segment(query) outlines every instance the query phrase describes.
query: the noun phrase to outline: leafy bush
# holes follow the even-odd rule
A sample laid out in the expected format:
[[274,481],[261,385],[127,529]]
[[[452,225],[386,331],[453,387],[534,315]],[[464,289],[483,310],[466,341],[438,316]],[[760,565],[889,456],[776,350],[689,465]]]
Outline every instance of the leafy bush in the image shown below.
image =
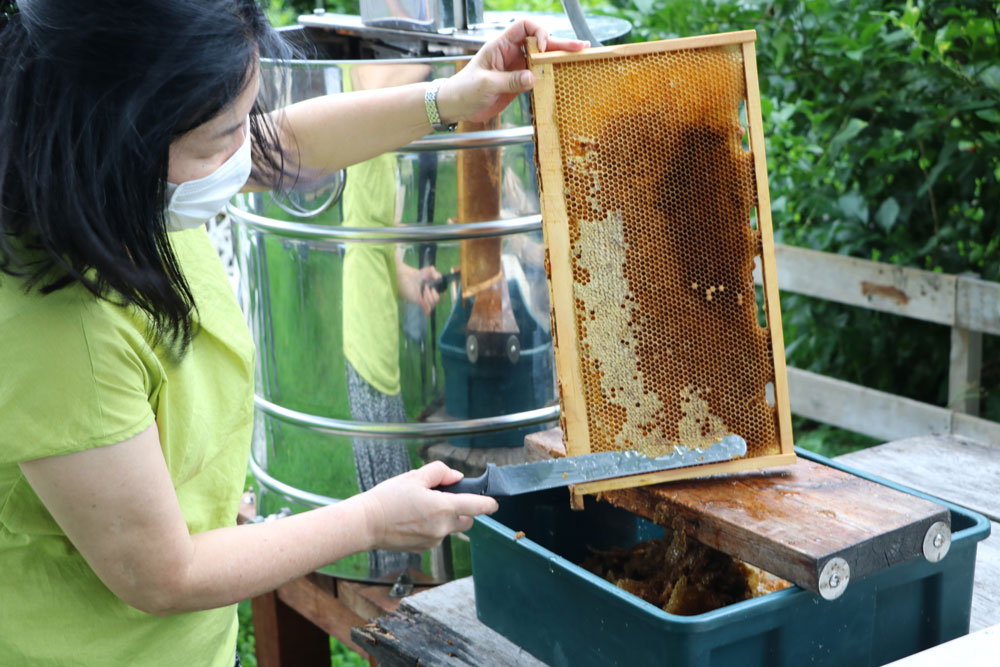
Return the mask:
[[[989,280],[1000,280],[1000,50],[997,5],[983,0],[961,4],[866,0],[618,0],[585,2],[591,12],[620,16],[632,22],[634,42],[753,28],[757,33],[757,53],[776,241],[814,249],[953,274],[971,272]],[[945,327],[789,294],[782,301],[787,355],[792,365],[931,403],[946,404],[950,335]],[[1000,340],[986,336],[983,358],[983,416],[1000,421]],[[559,12],[559,3],[536,0],[531,8]]]
[[[812,0],[807,2],[736,0],[625,0],[603,8],[629,19],[635,27],[633,38],[643,40],[753,28],[758,34],[757,52],[775,233],[779,242],[948,273],[974,272],[989,280],[1000,280],[1000,73],[997,6],[993,2],[947,3]],[[949,335],[946,328],[788,294],[783,300],[788,358],[793,365],[928,402],[945,404]],[[984,386],[991,391],[985,406],[986,417],[1000,420],[1000,368],[995,364],[997,340],[985,340]]]

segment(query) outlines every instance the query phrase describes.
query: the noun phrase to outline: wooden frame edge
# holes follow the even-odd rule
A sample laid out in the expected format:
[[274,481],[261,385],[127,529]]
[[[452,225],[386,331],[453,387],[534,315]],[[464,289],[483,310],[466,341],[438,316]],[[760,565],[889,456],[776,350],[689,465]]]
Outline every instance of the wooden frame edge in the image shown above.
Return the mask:
[[772,222],[759,87],[754,42],[742,44],[747,94],[746,106],[750,137],[750,146],[753,153],[757,196],[757,222],[762,244],[761,269],[768,325],[771,336],[774,371],[774,394],[778,413],[780,446],[782,454],[794,454],[790,406],[784,344],[780,308],[780,296],[778,287]]
[[797,461],[796,454],[778,454],[744,458],[730,461],[683,467],[651,473],[614,478],[575,485],[571,488],[571,493],[578,497],[587,494],[596,494],[604,491],[631,488],[713,475],[733,473],[793,464]]
[[755,30],[739,31],[630,44],[591,48],[580,52],[558,51],[545,52],[532,56],[532,61],[538,64],[576,62],[613,57],[641,55],[642,54],[729,45],[733,44],[752,43],[757,39]]
[[[563,436],[568,456],[590,453],[589,427],[585,405],[576,405],[576,397],[584,400],[583,383],[576,341],[576,327],[568,223],[563,188],[562,162],[558,128],[554,116],[555,97],[553,68],[551,64],[537,62],[529,44],[528,55],[530,68],[535,78],[532,98],[535,116],[535,132],[543,232],[549,265],[550,306],[554,315],[552,324],[557,375],[561,388],[559,397],[562,411]],[[543,162],[542,155],[549,158]]]

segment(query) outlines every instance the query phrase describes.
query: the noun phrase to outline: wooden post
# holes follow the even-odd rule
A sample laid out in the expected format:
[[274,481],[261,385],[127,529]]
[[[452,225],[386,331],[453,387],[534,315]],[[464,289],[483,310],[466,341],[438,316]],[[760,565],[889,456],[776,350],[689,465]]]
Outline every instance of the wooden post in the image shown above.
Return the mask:
[[979,416],[979,400],[982,354],[982,334],[968,329],[956,326],[951,328],[951,345],[949,371],[949,407],[957,412]]
[[330,663],[329,635],[280,600],[274,591],[251,599],[257,661],[260,667],[328,667]]
[[[956,325],[951,328],[951,340],[948,385],[948,406],[956,412],[978,416],[982,357],[982,333],[957,325],[961,321],[958,317],[958,307],[956,298]],[[971,278],[978,278],[978,275],[970,274]]]

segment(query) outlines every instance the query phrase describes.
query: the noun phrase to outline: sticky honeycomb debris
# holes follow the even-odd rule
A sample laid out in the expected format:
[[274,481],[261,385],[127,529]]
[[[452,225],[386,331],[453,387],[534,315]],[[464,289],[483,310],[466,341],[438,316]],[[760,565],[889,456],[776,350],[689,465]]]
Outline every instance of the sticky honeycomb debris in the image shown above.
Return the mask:
[[789,582],[725,554],[686,536],[681,525],[665,529],[664,537],[639,543],[628,549],[618,548],[602,551],[595,550],[580,564],[583,568],[624,590],[670,613],[681,615],[698,614],[789,587]]
[[672,451],[676,445],[705,446],[731,432],[746,438],[749,457],[780,453],[777,410],[767,399],[775,378],[770,332],[759,314],[752,273],[761,249],[761,237],[752,220],[757,203],[756,182],[746,123],[747,90],[740,44],[553,63],[554,113],[562,170],[576,341],[556,341],[559,346],[576,344],[591,451],[634,449],[655,457]]

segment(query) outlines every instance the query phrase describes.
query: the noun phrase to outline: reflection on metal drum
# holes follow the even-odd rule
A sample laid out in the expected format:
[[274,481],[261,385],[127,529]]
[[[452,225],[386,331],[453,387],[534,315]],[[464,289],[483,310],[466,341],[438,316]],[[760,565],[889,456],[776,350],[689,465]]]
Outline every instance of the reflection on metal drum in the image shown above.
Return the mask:
[[[527,97],[515,100],[493,128],[431,136],[342,172],[303,171],[284,192],[240,195],[229,208],[239,275],[240,298],[258,350],[255,425],[251,469],[258,481],[260,514],[276,513],[286,505],[296,512],[357,494],[365,485],[437,457],[449,462],[510,456],[528,433],[549,426],[558,418],[544,253]],[[449,76],[461,58],[365,61],[299,61],[262,64],[263,89],[274,107],[331,93],[395,85]],[[391,582],[406,567],[417,581],[440,582],[468,573],[468,549],[465,540],[456,537],[443,547],[410,560],[382,553],[358,554],[323,569],[339,577]],[[491,294],[462,295],[463,243],[475,238],[495,239],[495,265],[501,268]],[[495,190],[493,218],[462,221],[480,157],[489,161],[497,179],[484,185]],[[494,296],[504,326],[495,327],[478,314]],[[438,294],[437,306],[428,315],[416,301],[427,286]],[[347,380],[353,371],[360,380],[364,395]]]

